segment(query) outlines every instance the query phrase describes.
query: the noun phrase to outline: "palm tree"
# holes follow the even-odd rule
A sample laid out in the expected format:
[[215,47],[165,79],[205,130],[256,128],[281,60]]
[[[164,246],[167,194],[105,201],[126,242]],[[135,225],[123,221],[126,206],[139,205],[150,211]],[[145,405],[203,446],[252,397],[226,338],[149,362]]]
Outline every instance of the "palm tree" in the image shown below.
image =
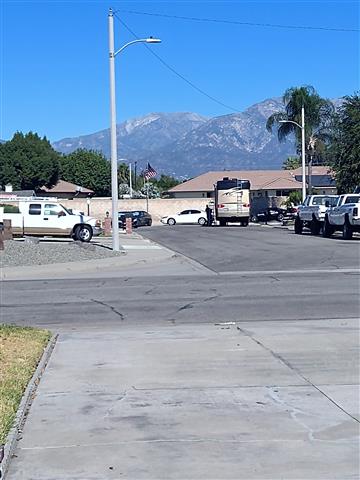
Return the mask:
[[303,105],[305,112],[305,140],[308,152],[312,150],[316,151],[318,145],[326,143],[330,138],[330,132],[335,110],[334,106],[332,102],[319,96],[314,87],[310,86],[302,86],[300,87],[292,87],[286,90],[282,98],[285,107],[283,111],[272,114],[268,119],[266,125],[267,130],[271,132],[276,124],[278,138],[280,142],[284,142],[288,136],[294,134],[297,146],[297,151],[301,152],[301,131],[294,123],[279,123],[279,121],[290,120],[301,124],[301,110]]

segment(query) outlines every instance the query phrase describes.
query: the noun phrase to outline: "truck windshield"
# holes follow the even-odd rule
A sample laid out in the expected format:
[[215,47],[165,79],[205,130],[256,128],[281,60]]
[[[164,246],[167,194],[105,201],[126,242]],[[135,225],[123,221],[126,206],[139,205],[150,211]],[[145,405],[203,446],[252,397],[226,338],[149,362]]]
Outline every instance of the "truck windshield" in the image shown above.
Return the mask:
[[353,203],[358,203],[360,200],[360,195],[354,195],[352,196],[348,196],[345,201],[344,203],[346,204]]
[[327,201],[331,200],[327,197],[326,196],[322,197],[314,197],[313,200],[312,204],[315,205],[325,205],[326,201]]

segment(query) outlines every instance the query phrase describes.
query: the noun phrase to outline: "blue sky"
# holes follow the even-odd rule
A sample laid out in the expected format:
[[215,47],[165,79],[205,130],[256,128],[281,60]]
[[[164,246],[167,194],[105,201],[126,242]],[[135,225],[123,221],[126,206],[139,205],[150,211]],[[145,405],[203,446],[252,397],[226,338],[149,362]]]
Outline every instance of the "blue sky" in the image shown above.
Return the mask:
[[[15,131],[34,131],[53,140],[90,133],[109,127],[108,33],[107,20],[109,6],[140,37],[151,35],[162,38],[162,44],[150,47],[176,70],[211,96],[239,111],[266,98],[280,95],[290,86],[312,84],[323,97],[333,98],[352,93],[359,88],[359,33],[262,27],[193,21],[125,13],[125,10],[245,22],[352,29],[359,29],[359,2],[313,1],[220,1],[145,2],[131,1],[1,1],[1,70],[0,139],[10,139]],[[191,111],[210,117],[233,112],[197,92],[161,64],[142,44],[130,47],[116,58],[117,122],[152,112]],[[115,43],[118,48],[133,37],[115,18]]]

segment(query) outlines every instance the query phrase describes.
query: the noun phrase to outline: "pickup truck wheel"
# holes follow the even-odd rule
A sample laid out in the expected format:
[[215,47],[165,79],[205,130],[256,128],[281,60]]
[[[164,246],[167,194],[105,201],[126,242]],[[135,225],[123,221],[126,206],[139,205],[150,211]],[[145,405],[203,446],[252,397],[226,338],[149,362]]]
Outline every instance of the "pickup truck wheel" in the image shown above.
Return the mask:
[[295,220],[294,226],[294,230],[295,234],[302,234],[303,228],[303,224],[299,217],[296,217]]
[[316,220],[312,220],[310,223],[310,230],[312,235],[319,235],[320,231],[320,223]]
[[88,225],[80,225],[76,227],[75,232],[75,239],[84,242],[90,242],[91,239],[93,235],[92,228]]
[[221,219],[219,221],[220,226],[226,226],[227,222],[225,221],[227,220]]
[[323,226],[322,233],[322,235],[323,237],[328,238],[334,233],[333,227],[330,224],[326,216],[325,219]]
[[352,239],[352,236],[353,232],[352,228],[347,219],[346,219],[344,224],[343,229],[342,235],[343,239],[348,240]]

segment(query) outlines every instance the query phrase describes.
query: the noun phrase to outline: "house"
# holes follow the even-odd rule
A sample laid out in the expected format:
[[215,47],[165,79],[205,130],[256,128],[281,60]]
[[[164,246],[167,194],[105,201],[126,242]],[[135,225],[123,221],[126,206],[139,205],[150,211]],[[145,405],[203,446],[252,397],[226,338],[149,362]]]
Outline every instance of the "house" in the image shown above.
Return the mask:
[[34,196],[47,197],[52,197],[68,199],[79,198],[88,198],[93,196],[95,192],[91,190],[84,187],[79,186],[72,183],[61,180],[60,179],[54,187],[48,188],[44,186],[36,190],[13,190],[10,184],[5,186],[5,190],[0,192],[0,198],[7,198],[30,197]]
[[35,196],[35,192],[32,190],[13,190],[13,188],[11,184],[7,184],[6,186],[5,184],[5,190],[0,190],[0,199],[11,199],[21,197],[30,197]]
[[[311,179],[309,179],[308,172],[307,170],[306,175],[306,181],[307,185],[311,185],[313,194],[336,194],[337,192],[336,182],[334,174],[329,166],[312,166],[311,171]],[[302,168],[300,167],[291,171],[297,181],[302,182]]]
[[185,182],[174,187],[167,192],[171,198],[212,198],[214,195],[214,184],[219,180],[225,177],[245,179],[250,181],[251,187],[251,198],[258,197],[284,197],[288,196],[290,192],[297,191],[301,192],[302,185],[289,170],[242,170],[237,171],[222,171],[208,172]]
[[50,188],[44,186],[37,190],[36,193],[39,196],[53,197],[60,198],[64,198],[68,199],[79,198],[92,197],[95,192],[87,188],[80,186],[74,184],[60,179],[56,185]]

